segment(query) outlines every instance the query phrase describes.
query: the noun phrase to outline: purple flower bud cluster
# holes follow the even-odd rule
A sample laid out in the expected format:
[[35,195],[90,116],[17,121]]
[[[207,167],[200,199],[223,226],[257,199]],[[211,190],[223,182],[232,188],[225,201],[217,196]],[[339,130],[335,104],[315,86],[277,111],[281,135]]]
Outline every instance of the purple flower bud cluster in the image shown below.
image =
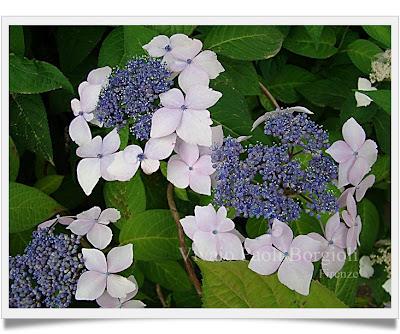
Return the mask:
[[[215,176],[216,184],[214,195],[215,205],[233,207],[237,214],[247,217],[263,217],[267,219],[277,218],[282,221],[290,222],[299,218],[302,209],[308,212],[337,212],[336,198],[328,188],[330,183],[337,178],[337,167],[332,159],[328,156],[323,155],[321,150],[325,145],[325,132],[311,136],[310,130],[312,122],[305,116],[300,117],[290,114],[281,114],[284,119],[283,124],[293,124],[296,129],[304,131],[304,137],[299,134],[293,134],[288,127],[286,132],[290,137],[290,139],[285,138],[281,143],[268,146],[261,144],[251,145],[245,148],[236,140],[229,137],[224,140],[224,144],[212,152],[213,165],[216,170]],[[294,122],[288,122],[289,117],[296,118]],[[274,129],[273,133],[278,135],[278,130]],[[310,139],[311,144],[304,140],[306,138]],[[305,120],[303,127],[300,120]],[[273,124],[277,124],[277,117]]]
[[63,234],[54,234],[54,228],[44,228],[33,232],[32,239],[26,248],[24,254],[9,258],[10,274],[9,273],[10,285],[9,306],[12,308],[38,308],[42,307],[51,308],[67,308],[71,303],[76,290],[78,278],[84,269],[84,265],[82,255],[80,251],[80,236]]
[[329,147],[329,137],[327,132],[321,127],[323,126],[317,124],[313,121],[304,113],[294,114],[290,112],[281,111],[283,112],[271,112],[271,114],[266,121],[264,130],[265,134],[270,135],[276,138],[279,138],[281,143],[301,147],[307,152],[318,152]]
[[138,140],[146,140],[149,138],[151,123],[151,116],[157,107],[159,94],[168,91],[173,83],[171,76],[171,72],[167,70],[165,64],[159,59],[148,57],[138,57],[131,60],[122,68],[115,68],[109,78],[107,86],[101,91],[98,103],[95,111],[95,115],[98,120],[103,123],[105,127],[122,127],[128,124],[131,132]]

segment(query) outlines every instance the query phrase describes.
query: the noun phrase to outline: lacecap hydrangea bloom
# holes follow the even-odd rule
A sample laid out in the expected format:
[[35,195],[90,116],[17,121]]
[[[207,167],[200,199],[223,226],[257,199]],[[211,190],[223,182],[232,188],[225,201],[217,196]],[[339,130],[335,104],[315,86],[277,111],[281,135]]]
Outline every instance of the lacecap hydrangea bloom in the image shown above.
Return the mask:
[[73,301],[77,286],[78,279],[81,273],[85,271],[83,261],[80,245],[80,236],[62,234],[64,233],[56,234],[53,228],[45,227],[33,232],[32,239],[22,255],[18,255],[9,259],[10,273],[9,271],[10,287],[9,306],[13,308],[35,308],[39,307],[54,308],[67,308]]

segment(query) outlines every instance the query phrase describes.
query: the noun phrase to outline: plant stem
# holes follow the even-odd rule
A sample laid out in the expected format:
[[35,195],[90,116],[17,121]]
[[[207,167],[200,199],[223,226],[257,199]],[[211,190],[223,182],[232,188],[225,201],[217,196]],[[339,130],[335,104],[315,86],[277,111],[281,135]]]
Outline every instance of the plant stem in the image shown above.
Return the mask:
[[159,299],[164,309],[165,308],[167,307],[167,302],[166,304],[165,299],[161,288],[159,284],[156,284],[156,292]]
[[275,108],[280,109],[280,107],[276,100],[266,87],[260,82],[259,81],[259,85],[261,89],[261,90],[263,93],[271,102],[275,107]]
[[202,292],[201,288],[201,284],[196,275],[191,261],[189,256],[189,252],[186,246],[184,232],[181,224],[180,223],[180,218],[176,206],[174,199],[174,191],[173,185],[169,182],[167,189],[167,199],[171,214],[174,220],[177,227],[178,233],[178,238],[180,247],[180,251],[184,262],[185,268],[194,287],[198,295],[201,296]]

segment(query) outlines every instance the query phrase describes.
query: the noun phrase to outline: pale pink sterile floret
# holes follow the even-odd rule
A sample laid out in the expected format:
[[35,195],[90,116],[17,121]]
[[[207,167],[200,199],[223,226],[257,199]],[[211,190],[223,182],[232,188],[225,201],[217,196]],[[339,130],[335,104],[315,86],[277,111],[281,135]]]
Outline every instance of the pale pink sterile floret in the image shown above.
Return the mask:
[[233,221],[227,217],[227,211],[224,207],[220,207],[217,212],[211,204],[209,205],[203,207],[195,206],[195,216],[187,216],[181,219],[180,222],[186,235],[193,240],[192,248],[196,256],[207,261],[234,260],[245,260],[240,233],[235,230],[235,226]]
[[126,245],[112,248],[108,253],[106,258],[103,252],[97,249],[89,249],[83,248],[82,252],[85,266],[87,270],[80,277],[77,284],[77,289],[75,295],[75,300],[94,300],[100,297],[106,289],[110,296],[116,298],[126,298],[127,294],[135,290],[137,287],[135,283],[122,276],[116,274],[132,266],[133,260],[133,244]]
[[355,196],[357,202],[359,202],[363,199],[365,195],[367,190],[372,187],[375,182],[375,176],[372,174],[366,177],[359,183],[353,187],[350,187],[344,190],[339,198],[338,199],[337,203],[338,201],[339,208],[345,207],[346,205],[347,197],[350,193],[351,196]]
[[344,140],[335,141],[326,151],[335,161],[339,163],[339,172],[338,187],[342,187],[348,184],[356,185],[360,183],[364,176],[370,171],[371,167],[375,162],[377,158],[377,145],[373,140],[367,139],[363,129],[354,118],[351,118],[345,122],[342,128],[342,132]]
[[342,217],[344,221],[349,228],[347,233],[346,242],[346,246],[348,255],[351,255],[357,248],[360,244],[360,240],[359,240],[362,227],[361,217],[357,214],[357,208],[356,203],[352,195],[350,193],[347,197],[346,203],[347,209],[342,211]]

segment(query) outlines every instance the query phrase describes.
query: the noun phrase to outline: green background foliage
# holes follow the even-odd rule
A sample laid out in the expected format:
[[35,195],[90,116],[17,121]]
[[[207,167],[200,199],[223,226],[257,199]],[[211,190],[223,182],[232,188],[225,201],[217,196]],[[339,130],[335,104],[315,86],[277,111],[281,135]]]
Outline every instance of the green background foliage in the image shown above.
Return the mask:
[[[372,57],[390,47],[390,27],[384,26],[123,26],[74,26],[69,27],[13,26],[10,30],[10,188],[10,254],[22,253],[34,227],[58,213],[76,214],[95,205],[119,208],[122,219],[113,226],[114,244],[133,243],[135,262],[129,273],[134,273],[140,286],[139,297],[150,307],[161,307],[155,288],[158,284],[163,291],[167,307],[347,307],[380,306],[390,297],[380,288],[385,279],[384,274],[370,281],[358,278],[358,258],[348,260],[340,275],[330,280],[320,274],[320,267],[316,264],[310,297],[302,297],[279,283],[275,275],[264,277],[251,272],[244,261],[211,263],[196,261],[196,272],[203,280],[203,297],[199,298],[189,280],[179,251],[176,227],[168,209],[166,198],[167,181],[161,171],[149,176],[139,173],[129,182],[99,182],[91,196],[87,198],[77,183],[75,146],[68,137],[68,126],[73,117],[69,101],[77,95],[77,88],[91,70],[99,66],[122,66],[132,57],[144,54],[142,47],[158,34],[184,33],[201,40],[205,47],[215,51],[225,70],[210,86],[223,93],[223,97],[210,111],[215,124],[222,124],[226,135],[236,136],[249,135],[252,122],[265,112],[275,109],[259,89],[259,82],[267,86],[281,106],[303,105],[315,112],[313,118],[330,132],[330,141],[339,140],[343,123],[352,116],[364,127],[368,137],[378,142],[379,158],[373,169],[377,181],[359,206],[363,228],[358,256],[374,253],[376,240],[390,238],[390,82],[379,83],[379,90],[367,93],[374,101],[369,107],[357,108],[354,96],[359,76],[368,78]],[[193,214],[194,205],[208,205],[210,197],[198,195],[189,190],[175,190],[175,198],[180,216]],[[266,232],[267,223],[260,219],[235,219],[237,229],[245,235],[253,238]],[[316,218],[304,215],[291,226],[296,233],[319,232],[327,217]],[[270,142],[259,127],[252,134],[251,142]],[[121,131],[121,149],[131,142],[127,128]],[[99,135],[105,130],[92,129]],[[355,277],[344,277],[350,273]]]

